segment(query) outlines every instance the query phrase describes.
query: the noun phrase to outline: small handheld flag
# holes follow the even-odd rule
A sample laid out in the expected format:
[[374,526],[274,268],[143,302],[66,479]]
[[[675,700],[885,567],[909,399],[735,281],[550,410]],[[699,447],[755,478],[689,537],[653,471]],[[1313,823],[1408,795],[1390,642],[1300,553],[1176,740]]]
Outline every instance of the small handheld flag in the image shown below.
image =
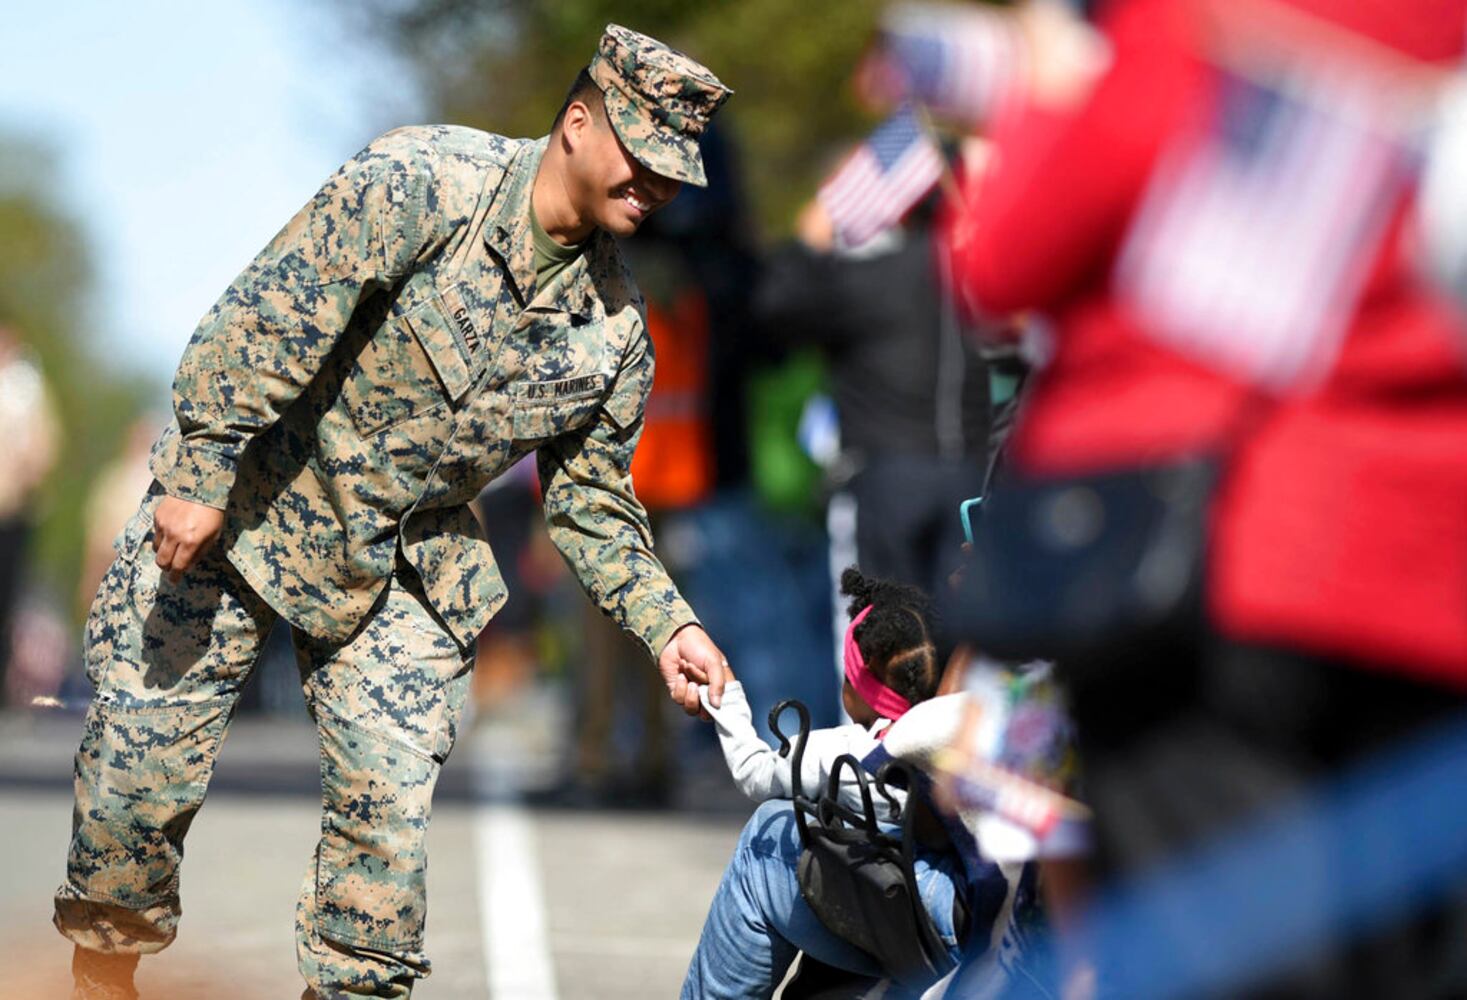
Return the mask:
[[818,190],[817,198],[830,216],[840,244],[848,249],[860,246],[894,224],[936,184],[945,170],[942,154],[935,140],[923,127],[913,107],[903,106],[872,133]]
[[1116,275],[1118,290],[1153,337],[1171,347],[1238,378],[1274,390],[1307,387],[1326,375],[1363,289],[1367,270],[1385,235],[1391,210],[1411,180],[1413,156],[1399,129],[1389,89],[1367,74],[1295,63],[1266,78],[1219,68],[1219,98],[1211,120],[1173,138],[1154,171],[1125,242]]

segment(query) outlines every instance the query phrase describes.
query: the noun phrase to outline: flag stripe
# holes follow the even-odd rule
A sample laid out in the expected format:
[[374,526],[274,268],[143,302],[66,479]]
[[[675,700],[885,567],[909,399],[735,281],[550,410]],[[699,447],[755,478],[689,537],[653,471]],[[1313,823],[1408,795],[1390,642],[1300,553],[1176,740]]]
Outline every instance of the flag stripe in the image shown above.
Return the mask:
[[877,128],[820,188],[817,197],[828,213],[843,246],[857,247],[897,222],[941,177],[943,158],[933,139],[924,131],[911,107],[903,107]]
[[1153,174],[1123,248],[1117,271],[1118,288],[1149,332],[1161,342],[1237,377],[1277,389],[1312,385],[1328,371],[1358,299],[1367,268],[1384,233],[1388,211],[1407,183],[1405,148],[1395,137],[1386,87],[1362,74],[1343,75],[1317,66],[1294,65],[1267,85],[1222,71],[1218,113],[1208,129],[1175,138]]

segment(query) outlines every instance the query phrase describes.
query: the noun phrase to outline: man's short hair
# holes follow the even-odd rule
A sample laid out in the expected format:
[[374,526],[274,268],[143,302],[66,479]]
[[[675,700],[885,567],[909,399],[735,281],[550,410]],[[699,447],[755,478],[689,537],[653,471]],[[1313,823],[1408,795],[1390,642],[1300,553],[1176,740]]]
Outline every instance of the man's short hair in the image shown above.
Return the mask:
[[577,100],[583,103],[594,113],[604,108],[603,93],[591,76],[588,68],[582,68],[572,84],[552,124],[552,132],[559,128],[570,105]]

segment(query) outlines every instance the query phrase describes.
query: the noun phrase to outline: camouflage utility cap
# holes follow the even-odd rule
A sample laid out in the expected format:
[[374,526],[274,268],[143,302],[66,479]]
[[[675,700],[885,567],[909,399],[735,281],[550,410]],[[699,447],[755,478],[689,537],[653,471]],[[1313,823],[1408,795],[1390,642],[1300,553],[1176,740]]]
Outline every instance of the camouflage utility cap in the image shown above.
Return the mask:
[[589,68],[590,75],[603,92],[609,119],[623,144],[637,160],[655,173],[698,186],[707,186],[698,140],[713,115],[732,92],[704,66],[650,37],[611,23],[602,37]]

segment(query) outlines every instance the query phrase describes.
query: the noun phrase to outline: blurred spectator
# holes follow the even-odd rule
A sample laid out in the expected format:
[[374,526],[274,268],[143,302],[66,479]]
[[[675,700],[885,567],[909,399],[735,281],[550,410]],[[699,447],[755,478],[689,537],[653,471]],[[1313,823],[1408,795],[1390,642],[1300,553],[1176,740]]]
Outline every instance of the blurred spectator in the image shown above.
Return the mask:
[[662,279],[651,264],[644,264],[645,250],[632,249],[630,255],[638,264],[638,277],[647,298],[647,325],[658,357],[654,386],[647,403],[644,430],[631,468],[639,496],[650,510],[675,510],[693,506],[707,500],[716,484],[709,388],[709,321],[707,297],[693,282]]
[[[757,729],[768,735],[767,712],[783,698],[797,698],[809,706],[815,726],[833,725],[840,718],[833,686],[829,631],[830,594],[824,534],[804,516],[771,511],[762,505],[751,490],[722,490],[709,502],[680,519],[675,527],[664,528],[659,543],[686,549],[683,592],[693,596],[706,627],[717,630],[749,700]],[[709,729],[693,730],[697,737],[712,737]]]
[[[27,548],[32,532],[33,505],[37,490],[55,462],[58,428],[52,399],[39,366],[12,330],[0,323],[0,682],[4,681],[12,653],[12,633],[26,567]],[[0,699],[4,699],[5,684],[0,683]]]
[[745,385],[750,372],[767,355],[757,327],[750,322],[749,293],[758,266],[736,147],[724,123],[715,119],[699,141],[708,178],[707,187],[684,186],[676,199],[655,214],[629,247],[652,238],[673,244],[693,283],[706,298],[709,335],[707,389],[713,448],[713,471],[718,489],[740,489],[748,483],[748,447]]
[[11,655],[5,678],[4,700],[12,705],[32,705],[36,699],[54,697],[61,691],[68,664],[74,652],[72,632],[58,609],[58,604],[43,593],[31,593],[18,601],[12,620]]
[[[1103,874],[1133,874],[1286,803],[1295,804],[1321,779],[1467,705],[1467,376],[1462,363],[1463,316],[1409,266],[1410,184],[1400,183],[1392,133],[1410,118],[1372,118],[1371,103],[1409,110],[1412,87],[1460,59],[1467,3],[1352,4],[1341,0],[1256,0],[1234,4],[1132,0],[1112,5],[1105,24],[1113,61],[1092,90],[1055,87],[994,128],[996,154],[958,231],[958,265],[966,285],[991,312],[1041,308],[1054,316],[1057,353],[1034,387],[1014,436],[1013,465],[1027,481],[1061,483],[1088,472],[1125,473],[1209,456],[1224,470],[1205,525],[1204,623],[1194,623],[1180,644],[1122,647],[1059,664],[1071,691]],[[1288,996],[1462,996],[1460,945],[1421,921],[1326,954],[1295,954],[1268,987]],[[1258,873],[1283,892],[1300,922],[1326,918],[1333,888],[1364,876],[1371,858],[1332,853],[1324,830],[1307,870]],[[1382,855],[1410,851],[1398,816],[1372,816],[1371,836]],[[1221,151],[1204,164],[1212,179],[1167,199],[1168,179],[1191,176],[1198,148]],[[1145,948],[1187,952],[1188,912],[1176,908],[1172,941],[1146,941]],[[1460,873],[1440,886],[1459,928],[1467,911]],[[1269,340],[1267,306],[1292,306],[1281,340]],[[1264,177],[1282,163],[1294,172],[1248,186],[1228,179]],[[1342,200],[1320,213],[1321,194],[1339,189]],[[1362,210],[1380,202],[1379,226]]]
[[[963,537],[957,514],[960,502],[983,492],[989,451],[990,395],[988,371],[971,327],[962,320],[942,271],[947,259],[935,253],[931,237],[934,196],[918,207],[902,226],[890,229],[855,250],[836,248],[831,220],[819,201],[809,203],[798,218],[798,240],[780,248],[768,263],[755,302],[770,339],[789,345],[817,344],[828,361],[839,429],[838,485],[854,502],[855,561],[869,572],[938,593],[955,564]],[[832,547],[841,546],[839,519],[832,517]]]

